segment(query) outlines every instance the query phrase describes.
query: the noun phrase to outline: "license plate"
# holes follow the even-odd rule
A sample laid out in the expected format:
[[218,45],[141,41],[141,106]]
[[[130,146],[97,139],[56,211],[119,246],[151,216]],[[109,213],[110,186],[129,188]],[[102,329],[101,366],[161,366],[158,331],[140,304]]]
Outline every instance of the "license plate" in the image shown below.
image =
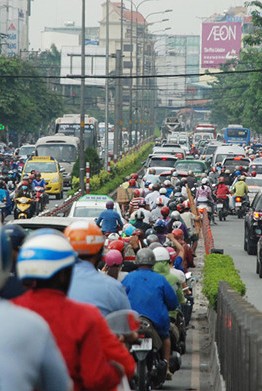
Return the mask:
[[217,204],[217,208],[219,209],[223,209],[223,204]]
[[136,344],[132,345],[132,350],[135,351],[148,351],[152,350],[152,338],[146,338],[142,339],[140,344]]
[[242,203],[241,202],[237,202],[236,201],[235,206],[239,206],[238,207],[242,205]]

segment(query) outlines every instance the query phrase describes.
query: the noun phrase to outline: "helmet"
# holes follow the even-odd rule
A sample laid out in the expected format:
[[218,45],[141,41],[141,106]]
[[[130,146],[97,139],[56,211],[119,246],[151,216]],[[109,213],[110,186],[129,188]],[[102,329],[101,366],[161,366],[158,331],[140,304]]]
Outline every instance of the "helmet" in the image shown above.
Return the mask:
[[170,209],[169,211],[169,207],[165,206],[161,208],[161,213],[164,217],[169,215]]
[[184,208],[186,209],[190,209],[190,204],[189,200],[185,200],[183,203]]
[[251,174],[252,177],[256,177],[257,174],[256,171],[252,171]]
[[241,175],[241,173],[238,169],[237,171],[236,169],[235,174],[237,176]]
[[135,197],[139,197],[140,195],[140,190],[139,189],[135,189],[133,192],[133,196]]
[[149,245],[154,242],[159,242],[159,240],[156,234],[151,234],[147,236],[147,244]]
[[108,248],[110,250],[117,250],[121,252],[123,251],[124,247],[124,241],[119,239],[117,240],[113,240],[113,241],[109,243]]
[[157,220],[154,225],[154,228],[166,228],[166,226],[165,222],[161,219],[157,219]]
[[142,220],[146,217],[145,216],[142,210],[138,210],[135,214],[136,219],[138,220]]
[[35,172],[35,177],[41,177],[41,173],[38,171]]
[[153,190],[153,184],[151,182],[148,186],[149,191],[150,190]]
[[166,247],[166,248],[169,253],[171,263],[172,261],[173,263],[176,257],[176,250],[172,247],[168,247],[170,246]]
[[133,187],[136,186],[136,180],[134,179],[130,179],[129,182],[129,186]]
[[206,185],[208,182],[207,178],[203,178],[201,181],[202,185]]
[[143,200],[140,200],[138,205],[139,207],[143,207],[146,206],[146,202],[143,198]]
[[120,251],[115,249],[112,249],[108,251],[104,258],[105,262],[109,267],[113,266],[117,266],[122,264],[123,262],[123,257]]
[[173,211],[171,214],[171,218],[175,220],[179,220],[180,219],[180,215],[179,211]]
[[137,173],[132,173],[130,177],[132,178],[130,179],[135,179],[135,181],[137,181],[139,176],[138,175]]
[[155,242],[151,243],[148,247],[149,249],[153,250],[158,247],[162,247],[162,244],[159,242]]
[[12,248],[17,250],[18,249],[20,248],[26,236],[26,232],[25,231],[20,225],[12,224],[8,224],[4,226],[1,229],[7,234],[11,241]]
[[65,235],[68,239],[75,251],[77,251],[80,256],[80,254],[91,255],[96,254],[103,248],[104,242],[104,237],[101,230],[95,223],[91,222],[82,221],[78,221],[73,223],[66,228],[64,232]]
[[184,238],[184,234],[182,230],[180,229],[174,229],[172,232],[172,233],[176,239],[182,239]]
[[107,201],[106,204],[106,208],[109,209],[113,209],[114,207],[114,202],[110,200],[111,201]]
[[174,171],[172,174],[173,177],[178,177],[178,173]]
[[172,201],[168,204],[170,210],[173,210],[173,212],[176,208],[176,202]]
[[139,250],[136,255],[136,264],[141,265],[145,265],[154,266],[155,262],[155,257],[154,253],[151,249],[147,248],[143,248]]
[[144,185],[146,188],[149,188],[149,186],[151,183],[152,182],[146,181]]
[[119,235],[116,233],[112,233],[108,235],[108,240],[111,241],[119,239]]
[[155,230],[152,228],[148,228],[145,232],[145,235],[146,239],[148,236],[153,234],[154,236],[155,234]]
[[228,169],[226,169],[225,172],[225,174],[230,174],[230,170]]
[[63,269],[74,265],[76,258],[75,252],[66,238],[59,231],[52,229],[39,229],[37,233],[30,235],[21,248],[18,256],[17,263],[18,274],[21,279],[27,278],[48,279],[54,276],[58,272]]
[[136,229],[133,225],[128,223],[129,224],[125,224],[124,228],[123,226],[123,231],[126,236],[131,236],[135,230]]
[[183,213],[184,209],[184,205],[182,204],[178,204],[177,207],[176,206],[178,212]]
[[157,197],[156,201],[156,205],[161,206],[165,205],[164,204],[163,198],[161,197]]
[[193,175],[193,171],[191,170],[189,170],[188,173],[188,175],[191,175],[189,176]]
[[164,187],[160,188],[159,193],[165,195],[167,192],[166,188],[162,188]]
[[9,275],[10,269],[11,271],[12,261],[12,253],[11,242],[10,238],[5,231],[1,228],[0,229],[0,288],[2,288],[3,287],[5,282]]
[[174,221],[172,225],[172,229],[176,229],[181,228],[182,224],[182,222],[177,220],[175,221]]
[[163,182],[164,186],[168,186],[166,187],[171,186],[171,181],[170,180],[166,180]]
[[22,182],[22,186],[28,186],[28,184],[29,184],[27,180],[23,180]]
[[224,177],[219,177],[218,180],[219,183],[224,183]]
[[170,261],[170,257],[169,253],[167,249],[163,247],[158,247],[154,249],[153,250],[155,256],[156,262],[168,262]]
[[246,179],[247,178],[243,175],[241,175],[239,179],[242,181],[245,181]]

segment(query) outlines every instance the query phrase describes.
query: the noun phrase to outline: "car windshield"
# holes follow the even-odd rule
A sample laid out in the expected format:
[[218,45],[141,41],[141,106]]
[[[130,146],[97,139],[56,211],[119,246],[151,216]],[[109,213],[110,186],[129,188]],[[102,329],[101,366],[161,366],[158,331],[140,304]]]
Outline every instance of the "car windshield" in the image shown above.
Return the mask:
[[41,173],[52,173],[57,172],[57,167],[55,162],[37,162],[29,161],[25,166],[25,173],[29,173],[33,170],[38,171]]
[[51,156],[59,162],[75,162],[77,158],[77,149],[74,145],[58,144],[43,144],[45,145],[41,145],[37,146],[37,150],[38,156]]
[[205,170],[205,168],[201,163],[189,161],[187,162],[178,162],[176,165],[176,170],[179,171],[187,171],[191,170],[194,172],[204,172]]
[[76,207],[74,211],[73,217],[79,217],[94,218],[98,217],[105,208],[94,208],[96,207],[89,208],[86,206],[78,206],[80,207]]
[[20,156],[29,155],[33,154],[35,150],[35,146],[22,146],[19,151]]
[[204,151],[205,154],[208,155],[212,155],[215,151],[217,148],[217,146],[207,146],[205,150]]
[[251,165],[249,168],[249,172],[255,171],[257,174],[262,174],[262,164],[260,165]]
[[163,167],[174,167],[176,162],[176,159],[172,159],[167,157],[159,158],[153,158],[152,156],[149,166],[152,167],[156,167],[154,166]]
[[248,167],[250,162],[249,160],[240,159],[240,160],[226,159],[224,162],[224,164],[227,168],[228,166],[231,167],[235,168],[233,167],[241,166]]

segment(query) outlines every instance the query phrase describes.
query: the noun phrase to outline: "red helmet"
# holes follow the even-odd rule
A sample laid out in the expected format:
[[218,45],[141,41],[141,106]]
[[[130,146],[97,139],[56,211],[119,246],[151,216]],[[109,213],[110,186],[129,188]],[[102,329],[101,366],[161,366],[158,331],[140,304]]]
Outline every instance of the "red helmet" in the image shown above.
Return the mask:
[[119,240],[113,240],[113,241],[109,243],[108,248],[110,250],[117,250],[121,252],[123,251],[124,247],[124,242],[122,240],[118,239]]
[[115,249],[112,249],[108,251],[104,258],[105,262],[109,267],[114,266],[118,266],[122,264],[123,262],[123,257],[120,251]]
[[133,196],[136,197],[140,197],[140,190],[139,189],[135,189],[133,192]]
[[168,250],[170,257],[170,261],[173,263],[175,259],[177,254],[175,249],[173,247],[169,247],[169,246],[165,248]]
[[27,180],[23,180],[22,182],[22,186],[28,186],[28,184],[29,184]]
[[137,181],[139,176],[138,175],[137,173],[132,173],[131,175],[131,179],[135,179],[135,181]]
[[190,209],[190,204],[188,200],[185,200],[183,203],[184,208],[186,209]]
[[252,177],[256,177],[257,174],[256,171],[252,171],[251,174]]
[[184,239],[184,234],[182,230],[180,229],[174,229],[172,232],[173,236],[174,234],[175,239]]
[[182,213],[184,210],[184,205],[182,204],[178,204],[176,207],[177,211],[180,213]]
[[166,206],[165,206],[161,208],[161,214],[165,217],[167,217],[168,216],[170,211],[168,207]]

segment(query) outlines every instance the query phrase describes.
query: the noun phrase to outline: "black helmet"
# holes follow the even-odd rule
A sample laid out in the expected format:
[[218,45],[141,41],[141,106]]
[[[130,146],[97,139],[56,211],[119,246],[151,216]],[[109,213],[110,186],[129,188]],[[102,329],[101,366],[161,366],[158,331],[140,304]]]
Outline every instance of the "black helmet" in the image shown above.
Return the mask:
[[12,248],[15,250],[18,250],[21,246],[26,236],[26,232],[25,231],[20,225],[12,224],[8,224],[4,226],[3,225],[2,229],[9,237],[11,241]]
[[152,228],[148,228],[145,232],[145,236],[146,238],[150,235],[154,235],[156,233],[154,229]]
[[113,209],[114,207],[114,202],[110,200],[111,201],[107,201],[106,204],[106,208],[109,209]]
[[148,248],[142,248],[137,252],[136,259],[136,264],[139,265],[145,265],[154,266],[155,262],[155,256],[152,250]]

